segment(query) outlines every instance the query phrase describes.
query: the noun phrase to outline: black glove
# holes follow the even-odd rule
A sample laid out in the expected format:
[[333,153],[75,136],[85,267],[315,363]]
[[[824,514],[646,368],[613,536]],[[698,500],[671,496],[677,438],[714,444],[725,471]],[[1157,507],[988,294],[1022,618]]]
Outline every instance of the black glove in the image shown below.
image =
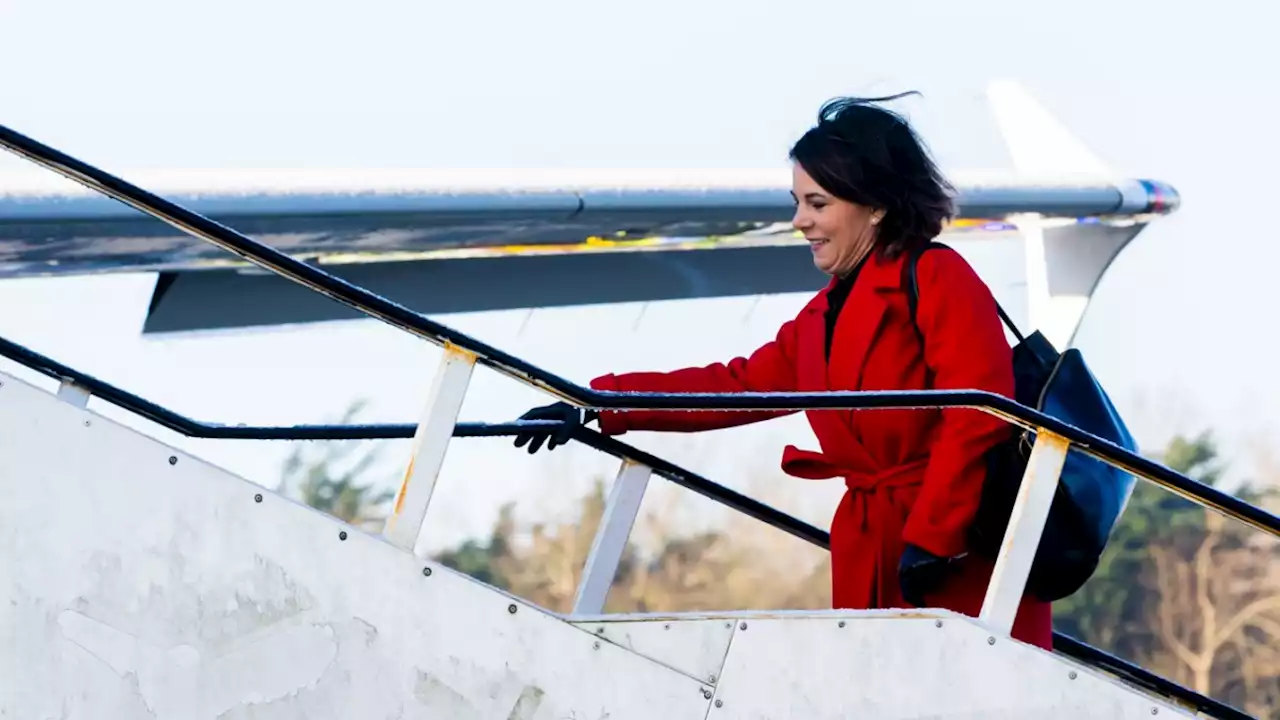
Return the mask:
[[937,556],[911,544],[906,544],[899,563],[898,576],[903,598],[914,607],[924,607],[926,595],[940,587],[952,569],[950,559]]
[[535,454],[545,442],[549,451],[560,445],[568,443],[572,438],[573,431],[578,427],[598,417],[598,412],[588,411],[584,414],[582,410],[565,402],[557,402],[552,404],[532,409],[520,416],[519,420],[560,421],[561,426],[542,428],[530,428],[516,434],[514,444],[517,448],[529,444],[528,453]]

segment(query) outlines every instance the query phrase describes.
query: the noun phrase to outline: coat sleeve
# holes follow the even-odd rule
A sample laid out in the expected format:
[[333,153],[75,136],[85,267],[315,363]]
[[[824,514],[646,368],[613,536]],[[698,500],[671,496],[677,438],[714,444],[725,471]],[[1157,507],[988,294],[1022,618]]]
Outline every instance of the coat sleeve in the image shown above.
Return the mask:
[[[992,293],[967,262],[956,251],[940,249],[920,255],[917,268],[919,295],[917,322],[924,340],[924,360],[934,376],[934,389],[976,389],[1014,397],[1014,379],[1011,347],[1006,339]],[[979,409],[949,408],[942,411],[942,423],[931,450],[922,488],[904,527],[903,540],[941,557],[954,557],[966,551],[966,534],[978,508],[986,470],[985,452],[1015,431],[1012,425]]]
[[[791,319],[782,326],[775,339],[760,347],[748,357],[739,357],[727,362],[663,372],[638,372],[604,375],[593,380],[590,385],[595,390],[625,392],[702,393],[789,392],[796,389],[795,350],[796,321]],[[598,422],[603,433],[616,436],[630,430],[645,431],[694,432],[738,426],[790,414],[795,411],[603,411]]]

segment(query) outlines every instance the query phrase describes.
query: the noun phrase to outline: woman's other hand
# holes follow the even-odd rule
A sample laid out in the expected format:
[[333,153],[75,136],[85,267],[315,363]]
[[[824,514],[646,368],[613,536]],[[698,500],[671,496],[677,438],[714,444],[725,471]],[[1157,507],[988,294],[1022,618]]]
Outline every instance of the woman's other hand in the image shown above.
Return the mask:
[[906,544],[900,560],[898,572],[901,591],[904,599],[913,607],[925,607],[926,596],[939,588],[952,568],[950,559],[937,556],[911,544]]

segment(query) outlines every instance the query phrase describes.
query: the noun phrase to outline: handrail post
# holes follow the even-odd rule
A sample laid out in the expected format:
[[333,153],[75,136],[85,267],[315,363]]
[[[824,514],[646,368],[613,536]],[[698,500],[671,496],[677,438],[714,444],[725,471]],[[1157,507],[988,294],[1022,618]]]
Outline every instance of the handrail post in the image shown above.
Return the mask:
[[424,413],[415,433],[412,452],[404,478],[395,498],[393,509],[384,526],[383,535],[394,545],[412,551],[418,538],[451,437],[475,366],[476,357],[473,353],[448,344],[432,385]]
[[623,459],[609,496],[583,570],[573,608],[574,615],[597,614],[602,612],[645,493],[652,470],[647,466],[628,459]]
[[1061,472],[1070,444],[1067,439],[1043,429],[1039,429],[1010,517],[978,619],[994,631],[1010,635],[1055,494]]

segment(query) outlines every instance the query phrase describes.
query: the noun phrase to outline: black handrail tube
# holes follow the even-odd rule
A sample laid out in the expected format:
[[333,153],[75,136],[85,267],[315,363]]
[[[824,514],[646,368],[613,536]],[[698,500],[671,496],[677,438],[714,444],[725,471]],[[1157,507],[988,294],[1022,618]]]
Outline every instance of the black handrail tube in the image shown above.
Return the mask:
[[[257,427],[253,428],[201,423],[177,414],[32,351],[0,337],[0,354],[56,378],[69,377],[93,393],[105,396],[113,392],[126,396],[138,413],[170,429],[196,437],[222,439],[266,439],[289,440],[324,439],[387,439],[413,436],[405,428],[376,425],[354,426],[339,431],[332,426]],[[1184,498],[1213,508],[1250,526],[1280,537],[1280,518],[1224,492],[1201,483],[1054,419],[1044,415],[1060,428],[1045,427],[1077,443],[1076,448],[1108,459],[1136,474],[1149,478]],[[1004,396],[978,391],[906,391],[843,393],[858,401],[856,405],[864,409],[973,406],[962,398],[989,398],[997,404],[1021,410],[1027,409]],[[716,401],[728,402],[740,396],[707,394],[648,394],[656,407],[671,406],[683,410],[690,398],[708,407]],[[777,394],[743,393],[749,397],[762,397],[776,401]],[[809,393],[813,398],[831,402],[831,395]],[[903,397],[924,398],[920,403],[902,402]],[[947,400],[961,400],[953,405]]]
[[[417,426],[411,423],[346,425],[230,426],[194,420],[0,337],[0,355],[54,379],[72,381],[101,399],[188,437],[210,439],[280,440],[364,440],[413,438]],[[575,440],[619,459],[629,459],[646,465],[657,475],[826,550],[831,546],[829,533],[799,519],[660,458],[585,427],[577,426],[572,434]],[[1054,649],[1088,664],[1124,677],[1132,682],[1175,698],[1215,717],[1250,720],[1248,716],[1231,707],[1176,684],[1138,666],[1056,631],[1054,631]],[[510,436],[531,426],[561,426],[559,421],[521,421],[501,424],[461,423],[455,424],[454,437],[493,437]]]
[[574,431],[574,439],[597,450],[621,459],[629,459],[649,467],[653,473],[681,486],[790,534],[829,550],[829,534],[807,523],[748,496],[744,495],[663,459],[587,428],[579,426]]
[[[417,425],[410,423],[272,426],[226,425],[199,421],[158,405],[139,396],[44,356],[0,336],[0,355],[54,379],[71,381],[104,400],[185,436],[202,439],[283,440],[350,440],[405,439],[414,437]],[[577,441],[620,459],[631,459],[649,466],[655,474],[749,516],[761,520],[803,539],[827,547],[826,533],[778,510],[655,456],[580,425],[574,429],[573,437]],[[500,424],[478,423],[459,423],[455,425],[454,437],[506,437],[532,427],[561,427],[560,421],[520,421]]]
[[[994,393],[970,390],[794,393],[677,394],[604,392],[582,387],[366,290],[251,239],[234,230],[155,195],[0,124],[0,143],[15,153],[226,250],[374,318],[439,345],[456,347],[475,355],[477,363],[533,385],[579,406],[615,410],[728,410],[885,409],[963,407],[984,411],[1031,430],[1042,428],[1070,440],[1078,450],[1146,478],[1187,499],[1205,505],[1256,528],[1280,535],[1280,518],[1218,490],[1197,483],[1180,474],[1075,427]],[[232,430],[219,430],[223,437],[232,437]]]

